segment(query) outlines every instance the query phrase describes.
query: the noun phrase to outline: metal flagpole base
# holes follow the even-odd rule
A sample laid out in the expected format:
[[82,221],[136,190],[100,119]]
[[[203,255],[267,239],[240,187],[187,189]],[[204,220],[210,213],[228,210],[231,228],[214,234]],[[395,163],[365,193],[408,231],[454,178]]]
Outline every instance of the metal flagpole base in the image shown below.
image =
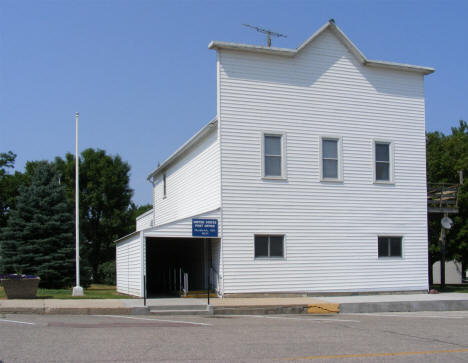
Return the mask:
[[82,287],[80,286],[75,286],[74,288],[73,286],[72,296],[84,296],[84,291]]

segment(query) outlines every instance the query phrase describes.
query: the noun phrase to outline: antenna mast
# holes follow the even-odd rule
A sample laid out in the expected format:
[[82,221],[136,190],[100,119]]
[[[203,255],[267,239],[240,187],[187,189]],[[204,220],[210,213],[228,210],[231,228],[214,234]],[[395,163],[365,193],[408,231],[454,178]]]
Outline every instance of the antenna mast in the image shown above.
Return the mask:
[[254,26],[247,24],[241,24],[243,25],[250,28],[254,29],[258,32],[262,33],[267,34],[267,43],[268,47],[271,47],[271,36],[282,37],[287,37],[286,35],[275,32],[272,31],[268,29],[264,29],[256,26]]

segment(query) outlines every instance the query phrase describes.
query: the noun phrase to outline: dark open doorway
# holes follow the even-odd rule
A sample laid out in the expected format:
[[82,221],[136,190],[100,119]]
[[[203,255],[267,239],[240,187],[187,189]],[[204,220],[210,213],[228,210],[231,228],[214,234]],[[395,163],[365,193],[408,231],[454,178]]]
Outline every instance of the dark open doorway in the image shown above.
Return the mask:
[[180,288],[180,280],[181,272],[188,273],[189,290],[201,290],[206,288],[207,284],[207,261],[210,261],[210,244],[209,240],[190,238],[148,238],[146,240],[146,275],[147,293],[148,297],[169,296],[178,295]]

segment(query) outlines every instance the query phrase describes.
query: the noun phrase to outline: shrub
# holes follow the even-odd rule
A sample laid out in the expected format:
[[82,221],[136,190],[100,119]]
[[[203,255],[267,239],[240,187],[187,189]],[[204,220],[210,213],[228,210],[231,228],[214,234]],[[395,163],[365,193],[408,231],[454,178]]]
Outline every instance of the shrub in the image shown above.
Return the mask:
[[103,263],[99,265],[98,270],[97,282],[99,282],[110,285],[115,285],[116,283],[116,266],[115,261],[109,261]]

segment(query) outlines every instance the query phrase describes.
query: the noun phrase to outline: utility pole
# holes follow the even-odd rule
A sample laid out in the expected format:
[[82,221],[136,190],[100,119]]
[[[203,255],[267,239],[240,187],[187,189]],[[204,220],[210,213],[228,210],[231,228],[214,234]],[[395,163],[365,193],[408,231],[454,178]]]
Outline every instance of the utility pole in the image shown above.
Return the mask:
[[76,130],[75,141],[75,222],[76,258],[76,285],[73,289],[72,296],[83,296],[84,294],[83,288],[80,285],[80,276],[79,253],[79,165],[78,142],[79,118],[79,114],[80,113],[76,112],[75,117],[75,126]]

